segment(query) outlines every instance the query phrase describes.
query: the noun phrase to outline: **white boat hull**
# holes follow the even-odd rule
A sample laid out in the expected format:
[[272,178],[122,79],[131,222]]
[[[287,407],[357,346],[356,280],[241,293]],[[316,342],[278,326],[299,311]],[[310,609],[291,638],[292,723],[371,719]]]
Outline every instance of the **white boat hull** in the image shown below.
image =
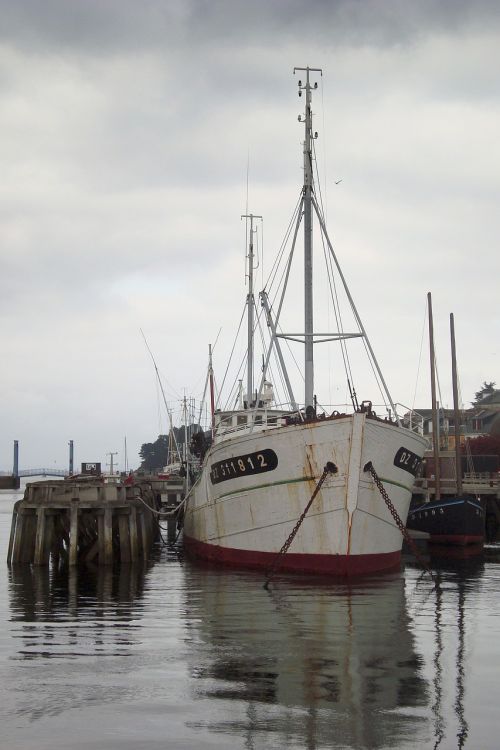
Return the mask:
[[205,457],[201,475],[187,503],[184,522],[184,539],[188,550],[203,558],[230,565],[269,568],[309,501],[327,462],[333,462],[338,470],[335,474],[329,474],[313,502],[288,551],[280,560],[279,569],[328,574],[353,575],[391,569],[400,563],[402,535],[365,465],[371,461],[402,521],[406,522],[414,477],[412,471],[425,450],[425,440],[407,429],[358,413],[334,418],[267,429],[237,437],[233,435],[213,445]]

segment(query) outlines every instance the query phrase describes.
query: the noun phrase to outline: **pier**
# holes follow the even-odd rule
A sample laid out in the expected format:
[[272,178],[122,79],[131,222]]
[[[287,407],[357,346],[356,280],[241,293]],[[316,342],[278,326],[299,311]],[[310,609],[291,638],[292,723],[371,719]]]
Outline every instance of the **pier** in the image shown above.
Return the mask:
[[[151,480],[132,484],[106,484],[99,477],[82,481],[42,481],[28,484],[23,499],[16,502],[13,512],[7,560],[9,565],[23,563],[37,566],[64,563],[71,567],[82,564],[111,565],[116,562],[128,563],[147,559],[153,543],[159,535],[159,520],[162,516],[162,487],[155,487]],[[170,501],[167,519],[173,521],[176,504]]]

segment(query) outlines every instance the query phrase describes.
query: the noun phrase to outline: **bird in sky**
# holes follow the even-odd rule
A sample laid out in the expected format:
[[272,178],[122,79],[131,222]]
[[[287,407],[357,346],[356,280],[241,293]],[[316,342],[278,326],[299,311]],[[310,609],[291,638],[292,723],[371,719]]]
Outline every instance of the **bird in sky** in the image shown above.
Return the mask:
[[342,183],[342,178],[337,181],[335,181],[335,185],[338,185],[341,181]]

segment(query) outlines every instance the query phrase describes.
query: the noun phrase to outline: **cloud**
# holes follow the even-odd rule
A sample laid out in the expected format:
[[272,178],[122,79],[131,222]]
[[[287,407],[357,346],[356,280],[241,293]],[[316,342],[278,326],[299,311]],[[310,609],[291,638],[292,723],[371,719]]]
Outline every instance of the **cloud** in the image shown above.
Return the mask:
[[[0,185],[0,343],[4,366],[0,373],[0,467],[9,465],[12,439],[21,439],[23,462],[66,462],[66,441],[72,436],[83,460],[101,460],[128,435],[130,454],[161,428],[154,372],[138,328],[143,328],[169,384],[168,397],[177,408],[181,395],[202,394],[208,346],[223,328],[216,351],[217,378],[220,383],[244,300],[244,226],[239,217],[247,207],[246,182],[249,158],[248,209],[264,216],[264,265],[268,271],[299,193],[302,171],[300,110],[292,66],[309,64],[325,69],[313,102],[322,193],[335,247],[395,398],[409,403],[414,394],[426,291],[434,291],[437,346],[447,372],[448,312],[455,311],[464,400],[469,400],[482,380],[499,380],[494,340],[499,323],[494,304],[499,273],[497,199],[500,111],[497,87],[499,16],[496,2],[315,2],[311,3],[155,2],[3,3],[0,36],[0,97],[2,181]],[[345,396],[345,377],[320,353],[317,373],[320,402]],[[358,392],[368,399],[371,387],[362,367]],[[428,404],[426,378],[421,376],[416,398]],[[318,299],[317,321],[329,315]],[[451,393],[443,373],[444,400]]]

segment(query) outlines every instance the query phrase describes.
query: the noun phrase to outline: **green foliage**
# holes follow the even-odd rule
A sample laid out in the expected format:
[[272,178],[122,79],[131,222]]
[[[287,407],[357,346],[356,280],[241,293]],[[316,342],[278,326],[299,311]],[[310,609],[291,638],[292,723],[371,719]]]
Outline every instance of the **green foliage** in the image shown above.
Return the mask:
[[140,468],[147,471],[153,471],[161,469],[167,462],[168,442],[168,435],[159,435],[157,439],[154,443],[146,443],[142,444],[139,454],[142,460]]
[[[167,463],[169,459],[168,455],[169,439],[169,435],[159,435],[155,442],[142,444],[139,455],[142,460],[140,467],[141,470],[153,472],[162,469]],[[186,430],[182,427],[175,427],[174,425],[173,430],[178,447],[182,456]],[[192,424],[188,426],[187,433],[188,445],[192,435],[202,428],[196,424]],[[174,446],[176,442],[172,441]]]
[[495,392],[495,388],[496,382],[488,382],[484,381],[482,387],[479,391],[475,393],[475,400],[472,404],[476,405],[482,401],[486,397],[490,395]]

